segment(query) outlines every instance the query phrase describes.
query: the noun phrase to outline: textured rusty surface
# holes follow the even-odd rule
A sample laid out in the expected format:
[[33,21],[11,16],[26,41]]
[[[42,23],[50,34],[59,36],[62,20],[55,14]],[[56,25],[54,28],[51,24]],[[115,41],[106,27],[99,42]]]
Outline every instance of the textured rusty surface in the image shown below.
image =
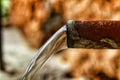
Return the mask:
[[98,41],[102,38],[108,37],[117,41],[118,42],[120,42],[120,35],[119,37],[120,31],[120,21],[76,21],[75,27],[77,31],[78,30],[79,35],[83,37],[85,37],[92,40]]
[[68,32],[67,30],[68,40],[68,47],[76,47],[91,48],[120,48],[120,35],[119,37],[120,31],[120,21],[114,21],[102,20],[100,21],[73,21],[75,22],[71,24],[72,26],[73,27],[69,27],[71,25],[68,25]]

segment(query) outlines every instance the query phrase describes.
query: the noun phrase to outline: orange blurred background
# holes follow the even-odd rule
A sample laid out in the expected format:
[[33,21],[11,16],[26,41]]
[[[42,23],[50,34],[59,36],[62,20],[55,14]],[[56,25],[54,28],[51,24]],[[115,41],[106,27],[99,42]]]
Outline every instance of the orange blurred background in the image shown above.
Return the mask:
[[2,14],[1,21],[2,19],[2,29],[1,34],[2,32],[2,39],[1,37],[2,43],[2,50],[1,55],[2,53],[3,64],[0,65],[4,67],[4,69],[1,68],[0,75],[0,80],[13,80],[21,76],[24,72],[28,64],[31,59],[35,54],[35,53],[46,41],[51,36],[70,19],[75,20],[104,20],[102,19],[109,20],[120,20],[120,0],[2,0],[1,4]]

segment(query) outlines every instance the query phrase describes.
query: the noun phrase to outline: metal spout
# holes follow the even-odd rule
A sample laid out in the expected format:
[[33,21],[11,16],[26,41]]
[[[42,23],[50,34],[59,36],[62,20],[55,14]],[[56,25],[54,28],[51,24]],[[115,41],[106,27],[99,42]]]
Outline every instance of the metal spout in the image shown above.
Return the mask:
[[119,49],[120,47],[120,21],[103,20],[89,21],[75,21],[71,20],[73,21],[68,21],[67,26],[67,41],[68,47],[75,48],[75,47],[78,48],[99,48],[97,49],[102,48],[115,48]]

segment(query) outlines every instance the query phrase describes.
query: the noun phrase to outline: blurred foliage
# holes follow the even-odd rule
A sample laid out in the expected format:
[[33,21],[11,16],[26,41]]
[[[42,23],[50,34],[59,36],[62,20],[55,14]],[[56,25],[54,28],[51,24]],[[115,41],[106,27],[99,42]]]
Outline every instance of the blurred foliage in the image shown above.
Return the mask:
[[1,7],[2,17],[8,17],[9,12],[11,3],[11,0],[0,0]]

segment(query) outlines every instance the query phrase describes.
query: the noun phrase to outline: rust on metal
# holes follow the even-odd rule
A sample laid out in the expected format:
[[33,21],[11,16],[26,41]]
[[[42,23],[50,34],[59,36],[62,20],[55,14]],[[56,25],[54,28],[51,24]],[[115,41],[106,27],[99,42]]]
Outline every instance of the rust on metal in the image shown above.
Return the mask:
[[[103,20],[102,20],[97,20],[99,21],[72,21],[72,23],[68,23],[67,26],[68,43],[68,47],[80,47],[95,48],[96,45],[96,48],[103,48],[101,47],[107,48],[105,47],[112,48],[120,48],[120,34],[119,36],[120,32],[120,21]],[[85,46],[79,46],[83,44],[83,45],[87,45]],[[79,42],[82,40],[84,42]],[[94,44],[94,46],[91,45]],[[75,46],[76,45],[78,46]],[[101,46],[98,46],[99,45]]]

